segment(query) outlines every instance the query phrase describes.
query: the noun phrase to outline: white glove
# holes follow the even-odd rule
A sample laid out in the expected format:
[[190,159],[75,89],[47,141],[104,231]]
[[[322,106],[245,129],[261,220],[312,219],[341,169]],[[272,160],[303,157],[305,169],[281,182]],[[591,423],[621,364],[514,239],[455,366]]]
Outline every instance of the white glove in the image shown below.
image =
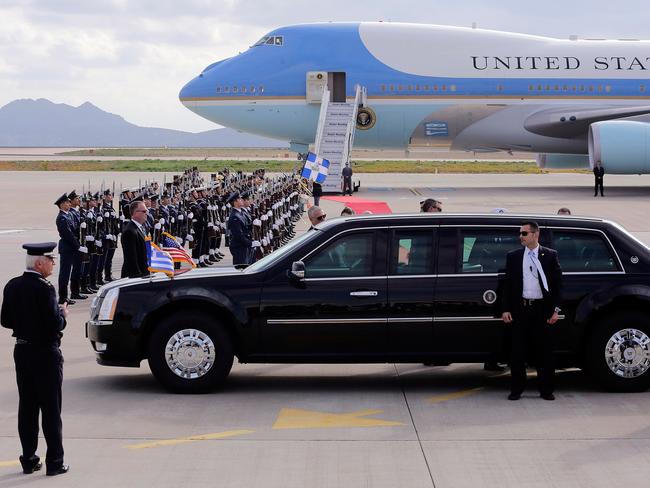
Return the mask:
[[120,215],[120,220],[122,221],[126,220],[125,219],[124,215]]
[[184,216],[181,214],[177,216],[178,220],[178,221],[182,221],[184,220]]
[[108,217],[106,218],[110,217],[110,213],[109,212],[105,212],[104,215],[104,217]]
[[99,223],[103,222],[103,218],[100,216],[97,217],[97,222],[101,222]]
[[254,248],[261,247],[261,245],[260,241],[253,241],[252,243],[252,247]]
[[87,226],[86,222],[82,222],[80,225],[80,228],[85,229]]
[[189,212],[187,216],[188,218],[189,219],[193,219],[193,215],[194,216],[192,212],[190,212],[190,214]]
[[262,224],[262,223],[260,219],[256,219],[253,221],[253,225],[257,226],[261,226]]
[[194,239],[192,235],[190,234],[189,233],[186,237],[186,239],[188,242],[192,242]]
[[85,237],[85,241],[89,242],[93,242],[94,240],[94,236],[90,235],[89,235]]
[[78,250],[83,253],[88,253],[88,248],[84,246],[80,246]]
[[160,224],[163,225],[165,224],[165,219],[163,218],[162,217],[159,221]]
[[161,224],[159,223],[157,223],[154,225],[154,229],[159,230],[162,228]]
[[171,217],[170,220],[172,224],[176,222],[175,221],[174,217]]
[[112,217],[115,217],[113,218],[117,217],[117,213],[116,212],[113,212],[111,213]]
[[102,247],[102,242],[101,240],[97,240],[95,243],[96,246],[100,248]]

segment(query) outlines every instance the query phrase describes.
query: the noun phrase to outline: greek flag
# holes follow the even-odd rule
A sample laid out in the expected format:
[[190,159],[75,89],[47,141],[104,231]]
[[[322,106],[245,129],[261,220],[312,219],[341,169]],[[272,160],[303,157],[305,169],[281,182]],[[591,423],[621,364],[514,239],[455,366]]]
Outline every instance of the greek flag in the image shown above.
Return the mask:
[[320,158],[316,154],[309,152],[302,171],[301,175],[303,178],[312,180],[318,183],[323,183],[327,177],[330,164],[329,160]]
[[145,241],[147,254],[148,268],[150,272],[161,272],[170,276],[174,276],[174,265],[171,256],[166,252],[162,250],[148,238]]

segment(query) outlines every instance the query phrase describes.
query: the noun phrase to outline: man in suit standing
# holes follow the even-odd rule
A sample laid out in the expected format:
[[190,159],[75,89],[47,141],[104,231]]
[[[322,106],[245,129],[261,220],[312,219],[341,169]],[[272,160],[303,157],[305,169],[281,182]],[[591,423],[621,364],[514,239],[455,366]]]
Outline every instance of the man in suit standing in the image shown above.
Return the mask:
[[121,274],[121,278],[130,277],[128,278],[140,277],[149,275],[147,256],[145,241],[145,230],[144,226],[147,220],[147,215],[148,211],[143,201],[132,201],[129,206],[131,219],[125,227],[121,235],[121,243],[124,259]]
[[343,177],[343,195],[349,194],[351,197],[353,191],[352,182],[352,178],[353,172],[349,162],[348,162],[342,170],[341,174]]
[[238,192],[234,192],[228,197],[227,202],[231,204],[232,208],[228,220],[228,231],[230,235],[229,246],[233,259],[233,266],[238,267],[244,267],[250,264],[250,251],[252,244],[252,237],[248,229],[248,219],[243,213],[242,208],[244,201]]
[[594,197],[597,197],[599,188],[600,192],[602,198],[604,196],[603,191],[603,184],[604,176],[605,172],[600,161],[596,161],[593,171],[595,179]]
[[540,396],[546,400],[554,400],[553,334],[560,310],[562,295],[562,273],[556,251],[539,245],[539,225],[535,222],[529,221],[523,223],[520,229],[520,240],[523,248],[509,252],[507,256],[502,318],[504,322],[512,325],[511,375],[511,391],[508,400],[519,400],[525,388],[527,351],[532,352],[537,370]]
[[63,357],[60,348],[62,334],[68,313],[67,304],[57,305],[56,294],[53,286],[46,278],[52,274],[55,257],[51,254],[57,243],[47,242],[22,245],[27,250],[26,269],[22,275],[9,281],[4,289],[0,321],[3,327],[11,329],[15,338],[14,357],[19,398],[18,415],[18,430],[23,453],[20,457],[23,473],[30,474],[41,469],[42,464],[37,453],[39,430],[39,413],[42,420],[42,429],[47,444],[46,461],[46,475],[53,476],[67,473],[69,468],[64,462],[61,413],[62,399]]

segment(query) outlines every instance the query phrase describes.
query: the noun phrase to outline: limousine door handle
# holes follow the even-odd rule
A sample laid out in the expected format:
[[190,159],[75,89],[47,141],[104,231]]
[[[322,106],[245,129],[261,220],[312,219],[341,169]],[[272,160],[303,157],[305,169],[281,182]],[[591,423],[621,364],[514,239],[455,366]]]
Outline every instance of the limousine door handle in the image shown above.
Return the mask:
[[352,291],[354,292],[350,292],[350,296],[359,297],[373,297],[378,296],[378,291]]

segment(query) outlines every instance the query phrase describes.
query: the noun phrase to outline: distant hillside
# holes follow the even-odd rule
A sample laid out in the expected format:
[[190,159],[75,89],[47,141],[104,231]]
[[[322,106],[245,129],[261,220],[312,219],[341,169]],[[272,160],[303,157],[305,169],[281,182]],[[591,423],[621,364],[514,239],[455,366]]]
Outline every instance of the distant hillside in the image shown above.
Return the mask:
[[289,147],[287,142],[237,132],[231,129],[218,129],[197,133],[166,129],[141,127],[130,123],[120,116],[106,112],[88,102],[76,107],[65,104],[58,104],[45,99],[22,99],[11,102],[0,109],[0,146],[29,147],[205,147]]

